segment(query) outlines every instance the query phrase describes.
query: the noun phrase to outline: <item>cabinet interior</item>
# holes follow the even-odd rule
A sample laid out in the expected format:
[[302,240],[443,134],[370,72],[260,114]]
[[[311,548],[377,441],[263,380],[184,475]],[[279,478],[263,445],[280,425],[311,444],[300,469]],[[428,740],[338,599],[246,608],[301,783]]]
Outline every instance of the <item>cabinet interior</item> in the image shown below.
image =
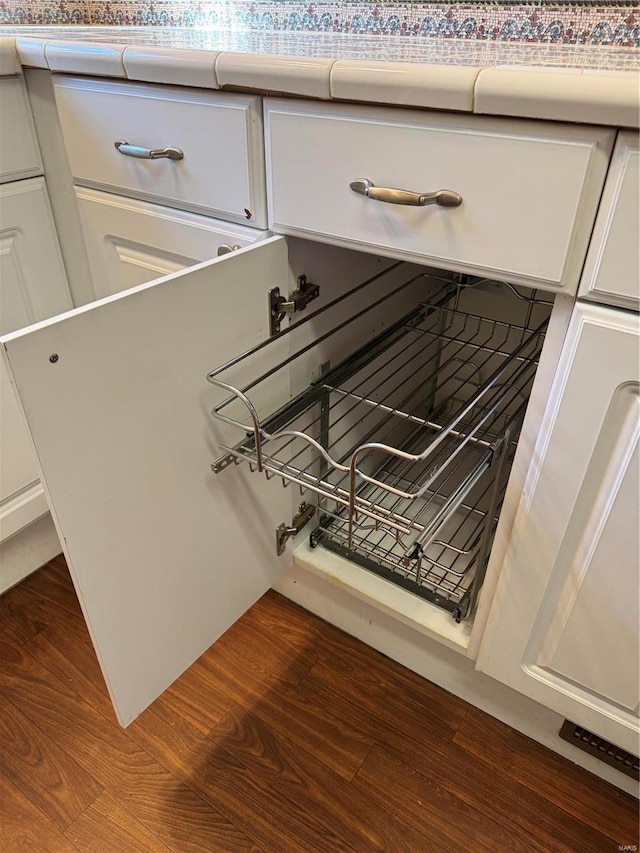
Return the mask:
[[[288,326],[284,331],[208,373],[221,398],[212,410],[213,418],[231,427],[236,443],[224,443],[214,469],[221,474],[230,463],[242,464],[299,492],[299,499],[317,506],[309,544],[336,552],[450,612],[457,622],[472,615],[485,571],[522,422],[524,418],[552,306],[549,298],[512,285],[425,269],[401,263],[370,277]],[[282,358],[282,337],[289,337],[286,357]]]

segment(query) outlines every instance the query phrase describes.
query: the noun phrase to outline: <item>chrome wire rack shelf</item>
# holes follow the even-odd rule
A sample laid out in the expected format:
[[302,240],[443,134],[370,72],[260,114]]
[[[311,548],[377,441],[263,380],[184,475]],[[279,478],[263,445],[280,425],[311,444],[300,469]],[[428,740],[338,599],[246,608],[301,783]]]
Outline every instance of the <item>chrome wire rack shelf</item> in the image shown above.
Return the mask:
[[[459,620],[471,607],[473,580],[486,562],[508,475],[510,459],[525,412],[547,324],[547,312],[532,323],[532,300],[527,300],[522,323],[499,321],[459,308],[462,290],[443,282],[432,297],[401,313],[415,277],[326,333],[292,351],[241,386],[230,383],[229,374],[254,356],[264,344],[209,374],[208,380],[228,394],[212,411],[213,417],[243,433],[238,443],[221,445],[227,461],[246,462],[255,470],[298,486],[303,494],[315,494],[321,521],[311,540],[355,560],[453,612]],[[385,317],[383,330],[330,367],[325,356],[334,349],[342,353],[350,328],[368,312]],[[269,385],[283,369],[315,376],[283,406],[260,415],[264,400],[274,399]]]
[[379,526],[357,525],[351,529],[345,514],[325,512],[321,515],[320,524],[311,536],[313,546],[321,544],[329,550],[354,561],[387,579],[451,612],[458,622],[472,610],[477,594],[476,582],[485,568],[503,500],[513,449],[512,445],[506,457],[486,473],[453,513],[448,514],[438,528],[437,535],[424,546],[415,545],[408,555],[402,539],[390,534]]

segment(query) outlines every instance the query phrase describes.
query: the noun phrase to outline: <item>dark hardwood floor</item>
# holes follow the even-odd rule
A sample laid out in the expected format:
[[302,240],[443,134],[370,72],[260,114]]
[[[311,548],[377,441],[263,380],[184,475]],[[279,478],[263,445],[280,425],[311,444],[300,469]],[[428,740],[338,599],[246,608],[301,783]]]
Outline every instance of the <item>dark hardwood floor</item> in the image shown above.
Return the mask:
[[369,853],[373,851],[440,853],[447,851],[604,853],[639,843],[636,801],[271,592],[267,595],[126,731],[116,723],[63,558],[58,558],[0,599],[0,850],[4,853],[144,853],[213,853]]

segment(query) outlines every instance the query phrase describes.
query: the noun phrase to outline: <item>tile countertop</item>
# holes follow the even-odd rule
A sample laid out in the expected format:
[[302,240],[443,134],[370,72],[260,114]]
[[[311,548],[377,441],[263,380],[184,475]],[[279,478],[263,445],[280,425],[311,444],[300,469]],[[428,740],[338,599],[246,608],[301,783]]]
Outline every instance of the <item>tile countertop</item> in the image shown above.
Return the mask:
[[399,37],[294,32],[133,27],[46,27],[0,27],[0,73],[15,73],[14,39],[20,64],[52,70],[212,88],[235,87],[318,98],[368,102],[631,127],[639,127],[640,99],[640,50],[629,48],[468,41],[433,38],[409,40]]

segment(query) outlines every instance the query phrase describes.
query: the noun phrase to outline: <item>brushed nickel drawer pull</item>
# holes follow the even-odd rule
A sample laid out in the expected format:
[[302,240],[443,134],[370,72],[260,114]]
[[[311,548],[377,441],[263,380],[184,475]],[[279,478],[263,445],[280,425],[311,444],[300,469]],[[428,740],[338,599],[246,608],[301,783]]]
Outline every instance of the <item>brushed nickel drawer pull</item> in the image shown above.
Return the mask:
[[114,144],[116,149],[123,155],[135,158],[152,160],[165,158],[176,161],[184,159],[184,153],[180,148],[172,147],[150,149],[135,145],[130,144],[125,140],[117,140]]
[[351,190],[372,199],[393,204],[416,206],[423,206],[434,204],[444,207],[456,207],[462,205],[462,196],[452,190],[440,190],[428,193],[418,193],[411,191],[393,188],[377,187],[367,179],[360,179],[350,183]]

